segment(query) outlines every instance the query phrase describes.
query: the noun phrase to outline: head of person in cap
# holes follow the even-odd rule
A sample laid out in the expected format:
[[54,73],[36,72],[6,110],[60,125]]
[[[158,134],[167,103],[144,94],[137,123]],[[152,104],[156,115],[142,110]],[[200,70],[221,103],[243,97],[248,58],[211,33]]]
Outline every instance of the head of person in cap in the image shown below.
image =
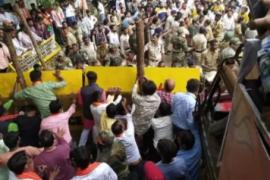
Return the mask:
[[240,39],[236,37],[233,37],[230,41],[230,47],[232,48],[236,51],[240,45],[241,43]]
[[152,35],[155,35],[159,37],[160,37],[160,36],[163,32],[162,28],[157,28],[154,30],[154,34]]
[[151,39],[151,41],[154,45],[158,45],[158,41],[159,35],[155,33],[154,33]]
[[225,60],[226,61],[225,64],[227,65],[236,63],[235,62],[234,60],[236,52],[235,51],[233,48],[229,47],[225,48],[223,51],[222,49],[221,56],[220,60],[223,61]]
[[229,32],[231,31],[227,32],[224,34],[224,38],[223,41],[228,42],[232,41],[230,40],[234,38],[234,32]]
[[109,47],[109,52],[113,54],[117,53],[118,51],[118,46],[114,44],[110,44]]

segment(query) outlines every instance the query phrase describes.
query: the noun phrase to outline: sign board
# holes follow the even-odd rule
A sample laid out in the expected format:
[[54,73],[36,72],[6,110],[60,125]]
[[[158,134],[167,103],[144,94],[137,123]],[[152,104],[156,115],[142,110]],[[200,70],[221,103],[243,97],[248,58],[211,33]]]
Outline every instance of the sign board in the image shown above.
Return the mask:
[[[38,47],[40,49],[43,61],[45,62],[49,60],[57,54],[61,49],[61,48],[56,42],[54,39],[54,37],[50,37],[50,38],[42,42]],[[39,63],[39,58],[35,50],[36,49],[33,49],[26,52],[19,57],[18,58],[18,63],[22,71],[27,71],[31,70],[33,66],[37,63]],[[13,69],[15,72],[15,68],[12,66],[12,62],[10,65],[11,69]]]

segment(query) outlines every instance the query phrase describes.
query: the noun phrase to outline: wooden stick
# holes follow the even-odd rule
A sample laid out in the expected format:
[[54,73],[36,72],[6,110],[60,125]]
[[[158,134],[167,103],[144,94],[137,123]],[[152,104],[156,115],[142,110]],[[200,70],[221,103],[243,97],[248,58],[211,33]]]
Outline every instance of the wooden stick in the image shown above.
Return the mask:
[[26,87],[26,82],[24,78],[23,72],[20,67],[18,62],[17,61],[17,57],[15,48],[12,41],[12,34],[11,36],[12,31],[12,27],[10,27],[6,25],[4,25],[4,29],[5,37],[7,39],[5,39],[10,52],[11,59],[13,63],[13,65],[16,71],[17,75],[19,78],[19,82],[22,88],[26,88],[27,86]]
[[14,11],[17,13],[21,20],[23,24],[26,29],[27,33],[29,36],[32,42],[35,49],[40,62],[41,62],[41,65],[44,66],[42,67],[46,69],[46,66],[42,58],[42,55],[40,51],[37,43],[32,34],[32,32],[29,26],[28,25],[28,24],[19,7],[16,2],[14,6]]
[[141,20],[140,20],[136,22],[136,32],[137,50],[136,49],[137,56],[137,76],[138,80],[142,80],[144,77],[144,22]]

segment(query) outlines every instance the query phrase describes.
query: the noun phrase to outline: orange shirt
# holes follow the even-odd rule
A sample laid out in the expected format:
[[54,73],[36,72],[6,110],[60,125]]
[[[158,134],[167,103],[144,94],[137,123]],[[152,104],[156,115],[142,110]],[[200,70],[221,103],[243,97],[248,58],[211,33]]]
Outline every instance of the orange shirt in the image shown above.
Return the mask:
[[38,174],[32,171],[28,171],[30,172],[23,172],[22,174],[15,176],[20,179],[25,179],[38,180],[42,180],[38,175]]

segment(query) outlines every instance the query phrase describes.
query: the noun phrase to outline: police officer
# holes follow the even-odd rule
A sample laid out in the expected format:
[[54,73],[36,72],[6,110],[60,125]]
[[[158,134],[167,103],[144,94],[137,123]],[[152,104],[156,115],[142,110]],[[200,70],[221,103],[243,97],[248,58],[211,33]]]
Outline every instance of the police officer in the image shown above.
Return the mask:
[[182,28],[179,28],[176,33],[172,37],[172,42],[171,40],[172,46],[172,66],[177,67],[181,67],[186,65],[186,60],[185,62],[186,54],[186,53],[188,49],[187,40],[186,40],[184,32]]

